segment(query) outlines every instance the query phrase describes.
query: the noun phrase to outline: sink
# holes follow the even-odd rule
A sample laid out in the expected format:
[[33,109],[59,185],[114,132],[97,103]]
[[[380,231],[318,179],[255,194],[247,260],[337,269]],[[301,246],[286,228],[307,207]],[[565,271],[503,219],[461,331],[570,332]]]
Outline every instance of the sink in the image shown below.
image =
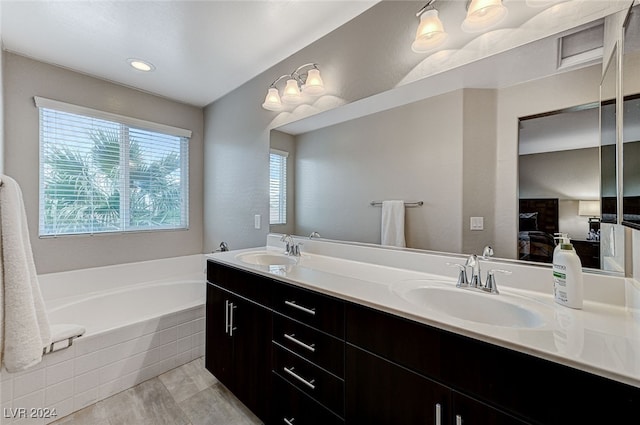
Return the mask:
[[498,295],[493,295],[479,291],[458,288],[450,284],[438,284],[431,281],[416,281],[404,281],[399,285],[395,285],[392,290],[412,304],[453,317],[467,321],[495,326],[514,328],[539,328],[547,324],[545,311],[548,307],[523,297],[502,294]]
[[253,265],[272,266],[286,266],[295,265],[297,261],[296,257],[287,256],[287,255],[269,251],[253,251],[244,253],[236,255],[237,259],[245,263]]

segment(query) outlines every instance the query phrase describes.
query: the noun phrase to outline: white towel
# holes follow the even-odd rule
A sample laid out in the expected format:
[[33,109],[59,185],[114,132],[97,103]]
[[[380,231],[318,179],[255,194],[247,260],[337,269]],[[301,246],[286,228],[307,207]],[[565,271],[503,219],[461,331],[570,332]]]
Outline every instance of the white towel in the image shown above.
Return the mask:
[[404,201],[398,200],[382,201],[381,239],[381,244],[400,247],[404,247],[406,246],[404,230],[405,224],[405,212]]
[[51,343],[50,328],[38,281],[29,238],[26,216],[21,190],[16,181],[9,177],[0,174],[1,184],[0,188],[0,351],[0,363],[10,372],[22,371],[42,361],[43,348]]

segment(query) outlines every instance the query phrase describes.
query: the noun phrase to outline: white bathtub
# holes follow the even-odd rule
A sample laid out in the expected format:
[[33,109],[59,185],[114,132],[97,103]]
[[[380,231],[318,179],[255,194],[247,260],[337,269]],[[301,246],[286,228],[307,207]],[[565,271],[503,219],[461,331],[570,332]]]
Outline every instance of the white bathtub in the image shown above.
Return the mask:
[[[26,371],[12,374],[3,369],[0,373],[0,424],[45,424],[195,359],[204,355],[204,306],[206,290],[204,255],[190,256],[58,273],[38,276],[51,324],[74,323],[86,328],[85,335],[75,340],[72,347],[45,355],[40,364]],[[34,408],[55,412],[55,416],[28,420],[11,417],[13,413]]]
[[90,294],[79,299],[70,300],[66,302],[49,302],[52,306],[48,308],[49,319],[52,324],[77,323],[85,327],[87,335],[93,335],[138,322],[203,305],[206,291],[204,280],[186,280],[182,281],[139,284],[114,290]]

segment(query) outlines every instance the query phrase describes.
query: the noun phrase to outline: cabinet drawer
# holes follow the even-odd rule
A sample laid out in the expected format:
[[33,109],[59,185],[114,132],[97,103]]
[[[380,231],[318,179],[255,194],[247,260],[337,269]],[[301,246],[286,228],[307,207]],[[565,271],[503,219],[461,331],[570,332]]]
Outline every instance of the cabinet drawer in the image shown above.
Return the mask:
[[264,306],[270,307],[271,295],[271,289],[274,284],[272,280],[262,276],[228,266],[213,262],[209,260],[207,263],[207,280],[212,283]]
[[344,381],[341,379],[325,371],[274,343],[273,346],[273,371],[288,382],[337,414],[343,415],[344,407]]
[[341,340],[316,330],[305,325],[274,313],[273,324],[273,340],[282,346],[287,348],[302,357],[325,369],[343,379],[344,373],[344,342]]
[[276,425],[344,425],[344,420],[325,408],[316,401],[294,387],[277,375],[273,374],[273,394],[277,395],[274,399],[271,424]]
[[339,300],[303,289],[284,284],[274,286],[273,309],[278,312],[318,329],[340,338],[344,338],[344,303]]

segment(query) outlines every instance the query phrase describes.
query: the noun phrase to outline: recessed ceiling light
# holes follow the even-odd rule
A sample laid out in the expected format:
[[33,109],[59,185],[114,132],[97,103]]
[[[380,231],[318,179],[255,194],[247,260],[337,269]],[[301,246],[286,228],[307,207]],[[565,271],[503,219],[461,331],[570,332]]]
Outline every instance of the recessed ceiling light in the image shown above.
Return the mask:
[[149,62],[148,62],[141,59],[131,58],[126,61],[131,65],[131,66],[137,70],[144,72],[149,72],[155,70],[155,66]]

